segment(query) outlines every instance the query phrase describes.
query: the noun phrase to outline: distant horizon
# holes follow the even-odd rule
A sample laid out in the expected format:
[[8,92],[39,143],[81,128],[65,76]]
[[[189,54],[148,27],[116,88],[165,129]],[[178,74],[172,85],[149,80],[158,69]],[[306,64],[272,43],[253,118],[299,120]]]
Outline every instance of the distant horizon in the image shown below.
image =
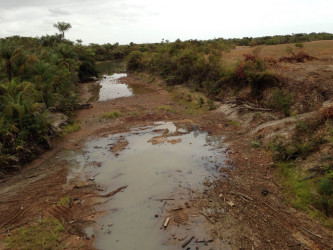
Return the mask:
[[166,1],[152,0],[101,0],[97,2],[92,0],[15,0],[9,1],[1,0],[0,19],[0,37],[18,36],[39,37],[46,35],[54,35],[57,31],[52,24],[62,21],[70,23],[73,27],[64,35],[68,39],[74,41],[81,39],[84,44],[97,43],[95,44],[118,43],[124,45],[132,42],[137,44],[150,43],[159,43],[163,38],[170,41],[181,40],[209,40],[217,38],[231,39],[235,38],[286,35],[294,33],[333,33],[333,20],[330,13],[333,8],[333,1],[323,0],[272,0],[268,2],[263,0],[228,2],[213,0],[200,1],[190,0],[179,1],[173,0]]
[[[168,43],[172,43],[179,39],[181,41],[188,41],[192,40],[203,41],[213,40],[220,39],[228,40],[249,38],[254,39],[266,37],[284,36],[300,34],[306,34],[308,35],[312,33],[321,34],[319,33],[332,34],[333,36],[333,33],[323,31],[321,32],[317,32],[301,33],[281,34],[270,35],[256,36],[252,36],[232,37],[227,38],[223,37],[219,37],[208,39],[198,39],[192,38],[183,40],[178,38],[173,41],[169,41],[168,39],[164,39],[164,42],[168,40]],[[59,33],[55,33],[53,34],[47,34],[40,36],[26,36],[14,35],[6,37],[0,37],[0,39],[3,39],[17,36],[25,38],[37,38],[37,39],[44,36],[48,36],[59,35]],[[87,43],[82,42],[83,45],[98,44],[96,45],[112,44],[112,45],[117,43],[121,45],[130,45],[131,42],[124,44],[119,43],[118,42],[110,43],[109,42],[103,43],[91,43],[85,44]],[[132,42],[137,45],[144,44],[152,44],[161,43],[163,38],[160,41],[156,42],[136,43]],[[66,40],[68,40],[72,42],[76,42],[76,40],[72,40],[65,37]],[[310,41],[304,41],[307,42],[312,42]],[[320,40],[315,40],[318,41]]]

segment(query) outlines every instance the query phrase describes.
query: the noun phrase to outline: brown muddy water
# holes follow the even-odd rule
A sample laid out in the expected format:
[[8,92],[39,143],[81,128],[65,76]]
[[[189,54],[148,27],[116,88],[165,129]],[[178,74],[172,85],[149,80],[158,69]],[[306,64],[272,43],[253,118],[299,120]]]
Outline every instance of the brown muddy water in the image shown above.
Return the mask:
[[[169,233],[161,229],[164,220],[168,215],[168,210],[184,204],[189,198],[207,188],[219,177],[219,168],[230,167],[225,164],[226,157],[222,142],[222,138],[218,136],[211,136],[192,125],[177,127],[171,122],[160,122],[151,126],[135,128],[127,133],[115,134],[105,137],[91,140],[87,142],[83,151],[73,152],[66,158],[76,164],[68,178],[69,179],[80,176],[95,182],[105,190],[100,193],[105,194],[125,185],[129,187],[118,193],[103,205],[104,215],[98,219],[97,223],[87,228],[86,233],[91,237],[95,237],[95,248],[100,249],[179,249],[181,244],[178,240],[171,242]],[[202,221],[197,222],[195,227],[186,228],[188,234],[192,234],[197,237],[202,236],[205,230]],[[117,152],[111,149],[120,142],[127,147],[121,151]],[[171,225],[167,230],[172,231],[175,226]],[[159,199],[175,199],[161,202]]]

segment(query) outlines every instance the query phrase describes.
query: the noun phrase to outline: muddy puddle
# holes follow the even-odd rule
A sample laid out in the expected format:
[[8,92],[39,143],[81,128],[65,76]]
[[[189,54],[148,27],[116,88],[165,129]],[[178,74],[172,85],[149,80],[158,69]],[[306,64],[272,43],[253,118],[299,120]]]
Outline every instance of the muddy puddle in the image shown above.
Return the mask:
[[97,69],[100,73],[100,80],[90,85],[89,90],[90,95],[89,102],[98,101],[105,101],[123,97],[127,97],[148,92],[150,92],[150,90],[141,86],[125,84],[121,82],[121,78],[127,77],[126,70],[126,66],[125,62],[121,61],[113,61],[107,62],[100,63],[96,65]]
[[[91,180],[99,186],[102,194],[106,194],[120,187],[127,186],[124,190],[114,195],[107,203],[103,204],[104,215],[98,219],[96,224],[85,229],[89,237],[95,237],[95,248],[100,249],[178,249],[181,244],[180,239],[170,236],[176,234],[185,238],[185,233],[205,235],[205,230],[202,220],[192,217],[197,221],[185,222],[181,217],[178,222],[172,215],[172,211],[185,210],[189,200],[210,186],[218,177],[220,168],[230,167],[225,164],[226,155],[222,143],[222,138],[215,136],[210,136],[191,125],[177,127],[171,122],[161,122],[151,126],[136,128],[127,133],[117,134],[102,138],[90,140],[86,144],[83,152],[72,152],[71,159],[77,165],[72,170],[68,180],[79,177]],[[165,230],[162,226],[166,217],[170,217],[170,225]],[[188,228],[189,222],[193,225]],[[180,222],[181,226],[175,225]]]

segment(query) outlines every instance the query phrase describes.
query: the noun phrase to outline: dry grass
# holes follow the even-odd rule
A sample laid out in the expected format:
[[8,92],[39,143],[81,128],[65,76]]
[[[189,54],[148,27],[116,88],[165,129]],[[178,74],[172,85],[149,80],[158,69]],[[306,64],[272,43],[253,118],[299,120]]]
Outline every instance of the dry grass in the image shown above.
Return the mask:
[[[292,47],[296,51],[298,50],[293,43],[289,44],[269,45],[262,45],[253,47],[247,46],[237,46],[236,49],[232,50],[228,53],[224,54],[225,59],[230,62],[237,62],[237,60],[243,59],[243,54],[251,54],[255,48],[261,48],[260,55],[264,57],[269,57],[278,58],[284,56],[291,56],[287,52],[287,47]],[[312,56],[320,58],[324,58],[329,56],[332,57],[333,55],[333,40],[325,40],[322,41],[305,42],[303,50],[310,54]]]

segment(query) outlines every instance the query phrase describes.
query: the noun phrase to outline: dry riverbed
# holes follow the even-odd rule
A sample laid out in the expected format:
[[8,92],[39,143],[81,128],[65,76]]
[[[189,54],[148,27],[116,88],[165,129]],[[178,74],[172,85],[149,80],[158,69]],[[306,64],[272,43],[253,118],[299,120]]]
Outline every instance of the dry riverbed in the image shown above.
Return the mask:
[[[53,148],[25,167],[18,173],[0,180],[0,227],[2,240],[9,236],[13,248],[20,247],[14,237],[26,237],[22,229],[37,231],[44,237],[47,244],[56,239],[50,246],[71,249],[79,248],[90,249],[96,248],[105,249],[110,246],[114,249],[238,249],[330,249],[333,244],[332,232],[302,213],[293,209],[284,203],[279,185],[275,181],[274,172],[270,167],[272,161],[269,152],[251,146],[252,137],[248,130],[234,123],[219,109],[208,111],[207,107],[185,105],[162,87],[160,82],[149,84],[131,76],[120,79],[121,83],[125,83],[140,91],[126,97],[101,101],[92,98],[92,109],[79,110],[75,119],[80,122],[81,130],[67,135],[54,141]],[[82,97],[89,99],[92,95],[93,83],[82,85]],[[38,231],[39,227],[54,237]],[[60,227],[53,219],[61,221]],[[1,243],[0,248],[5,249],[5,244]],[[116,110],[120,115],[112,115]]]

